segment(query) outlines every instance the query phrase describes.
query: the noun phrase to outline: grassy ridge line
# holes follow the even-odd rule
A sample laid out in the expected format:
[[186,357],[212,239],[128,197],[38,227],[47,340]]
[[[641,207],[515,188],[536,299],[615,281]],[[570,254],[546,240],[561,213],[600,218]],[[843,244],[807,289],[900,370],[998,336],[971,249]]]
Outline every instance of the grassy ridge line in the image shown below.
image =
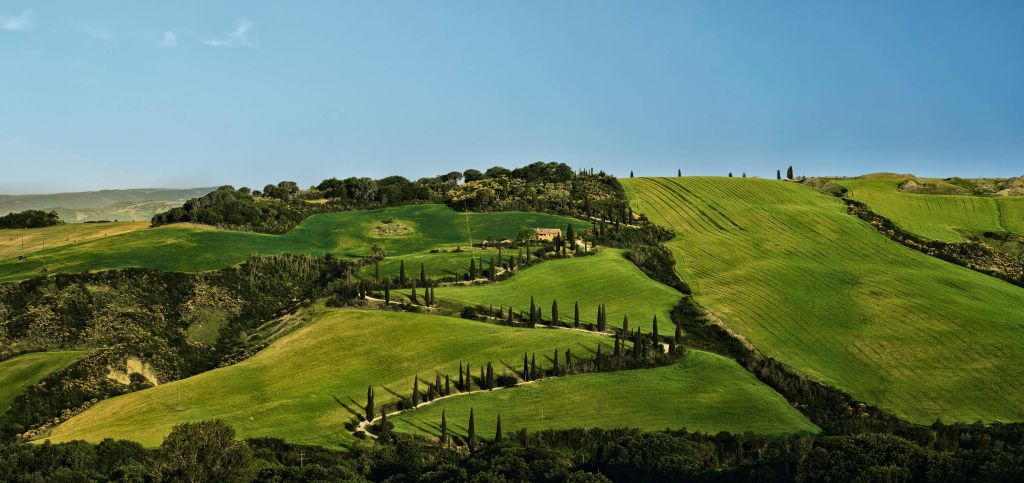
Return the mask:
[[638,178],[622,180],[636,208],[657,223],[675,229],[679,235],[667,244],[677,258],[677,269],[694,288],[694,296],[767,355],[864,400],[916,422],[993,420],[1024,421],[1024,367],[1016,363],[1024,354],[1024,324],[1018,308],[1024,305],[1024,290],[976,272],[955,266],[895,244],[847,212],[841,201],[797,184],[764,180],[713,178]]
[[148,228],[149,224],[144,222],[120,222],[116,223],[91,223],[87,224],[69,223],[47,227],[30,229],[0,229],[0,260],[40,251],[44,249],[82,242],[93,239],[116,235]]
[[513,307],[514,311],[528,314],[531,297],[542,311],[544,320],[550,320],[552,301],[558,301],[560,320],[572,324],[574,315],[574,303],[579,302],[581,323],[596,323],[598,304],[606,303],[608,327],[622,327],[623,315],[628,315],[630,330],[640,327],[647,333],[651,332],[653,317],[658,316],[660,335],[672,335],[674,327],[669,315],[682,296],[677,290],[652,280],[624,256],[622,249],[600,248],[596,255],[552,260],[523,269],[507,280],[485,285],[437,287],[434,293],[440,303],[456,303],[474,305]]
[[1024,234],[1024,199],[960,195],[916,194],[900,192],[898,188],[903,179],[889,180],[833,180],[849,190],[847,197],[865,203],[875,212],[891,220],[902,229],[926,238],[948,242],[962,242],[967,240],[964,236],[965,232],[989,232]]
[[16,398],[27,388],[38,382],[51,373],[66,368],[89,352],[87,351],[53,351],[25,354],[0,362],[0,413],[5,412]]
[[476,393],[443,400],[390,418],[397,431],[440,437],[440,411],[445,410],[451,435],[466,437],[469,411],[474,410],[477,436],[489,439],[493,438],[497,415],[501,415],[503,432],[509,433],[522,429],[533,431],[545,429],[632,427],[648,430],[683,429],[713,433],[728,431],[736,433],[779,434],[802,432],[817,432],[817,428],[778,395],[730,359],[703,351],[690,351],[681,363],[659,368],[579,375],[545,380],[507,390]]
[[375,385],[378,405],[410,394],[414,375],[433,379],[436,370],[456,377],[460,361],[471,363],[473,374],[490,360],[498,373],[520,367],[523,352],[536,352],[538,363],[551,367],[545,355],[568,348],[581,356],[593,352],[599,342],[609,344],[606,338],[584,332],[510,328],[453,318],[396,312],[351,310],[325,310],[306,325],[286,335],[246,361],[189,378],[103,401],[57,427],[49,438],[55,442],[79,439],[99,441],[107,437],[132,439],[156,447],[175,423],[220,418],[234,426],[240,437],[276,436],[290,441],[335,447],[348,445],[355,441],[343,425],[357,413],[361,415],[368,385]]
[[[443,205],[411,205],[377,210],[331,213],[311,216],[285,235],[271,235],[215,229],[199,225],[178,226],[174,225],[139,231],[36,252],[23,262],[13,258],[0,261],[0,282],[36,277],[45,266],[47,273],[76,272],[132,267],[144,267],[168,271],[191,272],[221,268],[237,264],[251,256],[283,253],[302,254],[319,254],[330,253],[342,256],[360,256],[368,254],[372,243],[381,243],[389,255],[417,253],[446,245],[468,244],[470,238],[477,242],[484,237],[512,238],[523,228],[541,226],[565,228],[570,221],[582,229],[590,225],[584,222],[550,214],[517,212],[459,213]],[[371,233],[383,219],[393,219],[414,229],[410,235],[378,238]]]

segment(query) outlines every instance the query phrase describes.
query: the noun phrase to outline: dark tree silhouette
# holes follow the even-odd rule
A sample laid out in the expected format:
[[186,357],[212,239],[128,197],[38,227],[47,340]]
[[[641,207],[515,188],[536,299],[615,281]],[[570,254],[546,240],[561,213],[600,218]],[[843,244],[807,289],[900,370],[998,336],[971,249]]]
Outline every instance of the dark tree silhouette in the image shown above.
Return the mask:
[[375,418],[374,407],[374,393],[372,386],[368,386],[367,397],[367,403],[365,409],[365,414],[367,421],[371,421]]

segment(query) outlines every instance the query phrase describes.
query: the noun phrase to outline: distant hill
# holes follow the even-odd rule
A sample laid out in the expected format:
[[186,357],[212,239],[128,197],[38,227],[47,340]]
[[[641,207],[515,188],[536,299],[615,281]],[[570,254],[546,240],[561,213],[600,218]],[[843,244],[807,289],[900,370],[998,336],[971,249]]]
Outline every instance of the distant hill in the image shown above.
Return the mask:
[[205,188],[183,189],[133,189],[26,195],[0,195],[0,215],[32,209],[57,211],[58,215],[67,222],[79,222],[105,220],[136,221],[148,221],[155,214],[181,205],[188,199],[203,196],[216,188]]

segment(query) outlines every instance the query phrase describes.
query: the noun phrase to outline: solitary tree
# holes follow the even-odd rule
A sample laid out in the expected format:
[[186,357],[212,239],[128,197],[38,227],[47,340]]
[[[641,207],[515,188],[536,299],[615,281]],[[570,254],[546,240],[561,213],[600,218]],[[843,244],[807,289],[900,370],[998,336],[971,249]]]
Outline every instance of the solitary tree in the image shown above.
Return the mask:
[[501,421],[500,414],[498,414],[497,417],[496,429],[494,441],[496,443],[500,442],[502,439],[502,434]]
[[574,311],[574,328],[579,328],[580,324],[580,319],[579,306],[578,302],[575,302]]
[[792,165],[787,168],[787,172],[786,176],[788,180],[792,180],[794,177]]
[[742,174],[742,178],[746,178],[747,177],[745,171],[743,171]]
[[632,170],[630,172],[630,178],[633,178],[634,176],[634,174]]
[[551,313],[551,326],[559,326],[559,317],[557,300],[553,300],[552,304]]
[[474,412],[472,408],[471,409],[468,426],[467,444],[468,444],[470,451],[474,451],[476,444],[475,425],[474,416]]
[[678,169],[677,172],[677,177],[681,177],[681,169]]
[[440,441],[443,446],[447,446],[448,436],[446,417],[445,409],[442,409],[441,422],[441,432]]
[[414,382],[412,396],[412,405],[414,408],[418,406],[420,400],[420,396],[418,388],[418,374],[414,378]]
[[777,169],[776,173],[777,179],[777,180],[781,180],[781,174],[780,170]]
[[423,263],[421,263],[420,280],[421,285],[425,287],[427,286],[427,282],[425,274],[425,267]]
[[733,176],[733,175],[730,171],[728,174],[729,179],[730,178],[734,177]]
[[367,421],[371,421],[375,418],[374,407],[374,393],[372,386],[368,386],[367,397],[367,403],[365,409],[365,413]]
[[462,363],[460,360],[459,374],[459,378],[458,387],[460,391],[465,391],[466,389],[464,378],[463,367]]

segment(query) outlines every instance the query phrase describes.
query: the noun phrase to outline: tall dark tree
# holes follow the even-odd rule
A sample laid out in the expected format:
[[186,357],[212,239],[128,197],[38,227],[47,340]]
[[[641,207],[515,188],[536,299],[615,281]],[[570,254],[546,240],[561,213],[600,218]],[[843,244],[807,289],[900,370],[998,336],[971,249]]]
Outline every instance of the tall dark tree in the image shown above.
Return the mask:
[[743,171],[742,174],[742,178],[746,178],[747,177],[745,171]]
[[493,282],[494,281],[496,280],[496,272],[494,260],[494,259],[493,255],[490,259],[489,274],[489,280]]
[[441,424],[441,431],[440,442],[442,446],[447,446],[448,438],[448,434],[446,416],[446,412],[442,407]]
[[411,286],[411,300],[414,304],[418,303],[418,299],[416,289],[416,281],[412,279]]
[[535,353],[531,355],[531,366],[530,375],[531,373],[530,379],[533,380],[537,378],[539,374],[538,369],[536,364],[536,360]]
[[633,178],[634,177],[634,173],[631,169],[630,174],[630,178]]
[[445,386],[444,395],[447,396],[451,394],[450,379],[449,375],[447,373],[445,376]]
[[676,323],[675,327],[674,342],[678,344],[682,341],[682,333],[681,324]]
[[577,241],[575,231],[572,223],[569,223],[567,227],[566,233],[566,237],[569,245],[569,248],[574,251],[577,249]]
[[580,317],[579,306],[578,302],[575,302],[574,307],[574,328],[579,328],[580,326]]
[[513,322],[513,310],[511,306],[510,306],[508,310],[507,324],[512,326]]
[[472,391],[472,378],[470,368],[470,363],[467,362],[466,367],[466,374],[465,381],[466,387],[465,391],[471,393]]
[[660,351],[661,346],[660,345],[658,330],[657,316],[655,315],[653,320],[652,327],[652,346],[655,350]]
[[371,421],[375,418],[374,397],[374,393],[372,386],[368,386],[367,397],[367,403],[365,409],[365,415],[367,421]]
[[478,278],[476,265],[475,261],[475,257],[471,257],[471,259],[469,269],[469,276],[470,280],[474,280]]
[[571,371],[573,359],[572,360],[571,349],[567,348],[565,352],[565,365],[566,371],[567,373]]
[[622,324],[622,330],[628,332],[629,328],[629,324],[628,315],[624,314],[624,316]]
[[554,376],[558,376],[560,371],[558,354],[558,350],[556,348],[554,351],[553,360],[552,375]]
[[677,172],[677,177],[681,177],[681,169],[678,169]]
[[434,386],[436,388],[436,392],[438,396],[442,396],[443,395],[441,387],[441,381],[440,374],[436,373],[435,381]]
[[777,180],[781,180],[781,171],[777,169],[776,172],[776,178]]
[[486,385],[488,390],[492,390],[494,387],[494,373],[492,363],[488,361],[486,369],[486,377],[485,375]]
[[531,324],[536,324],[537,320],[537,309],[534,300],[533,296],[531,296],[530,309],[530,320]]
[[425,266],[422,262],[421,265],[420,278],[420,282],[423,287],[427,287],[427,281],[425,273]]
[[476,444],[475,425],[474,412],[472,408],[471,409],[468,426],[467,437],[467,443],[469,447],[470,451],[474,451]]
[[614,343],[613,356],[617,357],[621,356],[621,344],[620,337],[618,333],[616,333]]
[[552,304],[551,313],[551,326],[559,326],[559,317],[557,300],[553,300]]
[[523,364],[522,379],[525,381],[529,381],[530,377],[529,376],[529,367],[527,354],[524,352],[523,360]]
[[384,291],[385,301],[386,305],[391,303],[390,302],[390,280],[386,278],[385,283]]
[[459,378],[458,387],[460,391],[465,391],[466,387],[464,379],[464,375],[463,371],[464,369],[461,361],[460,360],[459,374]]
[[792,166],[790,166],[787,168],[787,172],[786,176],[788,180],[790,180],[794,179],[794,175]]
[[495,443],[501,442],[502,438],[502,434],[501,419],[500,414],[497,415],[496,430],[494,440]]
[[732,178],[733,176],[732,172],[729,172],[728,175],[729,178]]
[[418,406],[420,399],[420,394],[418,388],[418,374],[414,378],[414,382],[412,394],[412,405],[414,408]]
[[400,266],[399,281],[400,285],[404,286],[405,285],[407,281],[405,267],[404,260],[400,260]]

